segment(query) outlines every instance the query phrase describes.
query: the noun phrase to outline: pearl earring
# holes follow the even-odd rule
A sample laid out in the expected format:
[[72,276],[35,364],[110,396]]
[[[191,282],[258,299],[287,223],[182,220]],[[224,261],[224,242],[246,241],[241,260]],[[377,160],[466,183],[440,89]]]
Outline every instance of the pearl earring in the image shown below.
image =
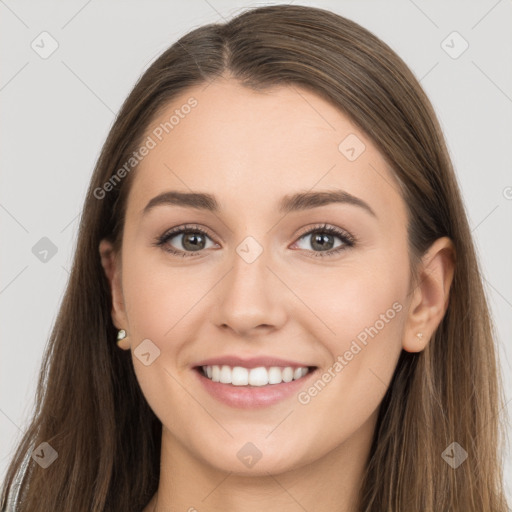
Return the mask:
[[417,336],[419,341],[421,341],[423,337],[423,333],[420,332],[415,335]]
[[117,338],[117,343],[119,346],[119,342],[126,338],[127,336],[126,330],[122,329],[118,331]]

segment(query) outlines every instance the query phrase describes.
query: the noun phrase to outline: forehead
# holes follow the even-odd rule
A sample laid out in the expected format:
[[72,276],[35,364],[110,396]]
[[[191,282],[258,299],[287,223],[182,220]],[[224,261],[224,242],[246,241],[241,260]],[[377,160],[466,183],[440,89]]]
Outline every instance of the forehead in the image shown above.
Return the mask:
[[292,192],[319,189],[342,189],[365,200],[376,210],[389,210],[396,215],[405,214],[397,182],[386,162],[368,137],[337,108],[311,91],[295,86],[285,85],[262,91],[254,91],[232,80],[220,79],[210,83],[189,88],[162,110],[147,129],[145,139],[151,147],[136,169],[129,201],[129,210],[135,208],[140,212],[151,198],[168,190],[201,191],[215,194],[221,202],[221,208],[238,207],[269,208],[283,196]]

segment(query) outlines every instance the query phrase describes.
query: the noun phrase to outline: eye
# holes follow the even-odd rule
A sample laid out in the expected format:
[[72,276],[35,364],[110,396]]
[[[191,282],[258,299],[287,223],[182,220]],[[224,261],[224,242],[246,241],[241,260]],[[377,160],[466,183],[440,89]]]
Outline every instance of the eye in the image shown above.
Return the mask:
[[[190,257],[196,256],[194,252],[198,253],[207,248],[206,243],[208,239],[213,242],[213,245],[217,245],[205,230],[197,226],[191,225],[186,225],[174,228],[158,237],[154,245],[161,247],[166,251],[177,256]],[[181,245],[182,249],[180,248],[176,249],[173,244]],[[173,242],[174,238],[177,240]]]
[[[338,228],[325,224],[323,224],[309,229],[306,233],[300,236],[299,241],[311,236],[309,244],[313,249],[313,257],[324,257],[337,255],[337,254],[346,249],[355,245],[355,238],[348,233]],[[342,240],[340,244],[336,245],[334,239]],[[314,250],[319,248],[319,251]]]
[[[171,229],[156,239],[154,245],[160,247],[167,252],[177,256],[188,257],[200,256],[201,251],[208,248],[207,241],[210,240],[214,246],[218,246],[206,230],[196,225],[185,225]],[[314,257],[319,257],[333,256],[350,247],[355,245],[355,238],[347,232],[333,226],[324,224],[312,227],[300,236],[298,240],[294,245],[308,237],[311,237],[310,246],[314,248],[311,250],[306,248],[307,252],[312,252]],[[333,240],[337,238],[342,242],[337,246]],[[183,248],[176,248],[175,244],[179,245]]]

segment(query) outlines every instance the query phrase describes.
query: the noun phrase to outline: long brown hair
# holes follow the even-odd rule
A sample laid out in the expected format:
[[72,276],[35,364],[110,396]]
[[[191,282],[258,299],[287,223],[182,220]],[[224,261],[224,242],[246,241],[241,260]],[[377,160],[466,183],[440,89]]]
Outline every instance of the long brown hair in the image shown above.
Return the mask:
[[[33,449],[47,441],[58,453],[58,459],[45,470],[31,459],[19,492],[19,511],[140,511],[158,489],[161,425],[142,394],[133,369],[130,352],[116,348],[116,330],[112,323],[110,290],[100,262],[98,247],[100,240],[107,237],[119,247],[123,227],[126,199],[134,170],[100,198],[98,192],[138,148],[157,112],[188,88],[226,75],[255,90],[290,84],[310,89],[340,109],[374,142],[397,176],[408,212],[409,257],[414,263],[438,237],[450,236],[456,250],[456,265],[447,312],[425,350],[414,355],[403,351],[381,407],[357,509],[362,512],[508,511],[502,485],[501,445],[504,441],[499,415],[504,403],[495,353],[494,333],[465,210],[438,120],[427,97],[408,67],[385,43],[354,22],[326,10],[302,6],[280,5],[247,10],[225,24],[212,24],[190,31],[161,55],[141,77],[119,112],[98,160],[85,201],[73,266],[64,299],[44,356],[33,417],[8,470],[3,499],[15,480],[16,473]],[[441,455],[455,441],[468,452],[468,460],[454,470]]]

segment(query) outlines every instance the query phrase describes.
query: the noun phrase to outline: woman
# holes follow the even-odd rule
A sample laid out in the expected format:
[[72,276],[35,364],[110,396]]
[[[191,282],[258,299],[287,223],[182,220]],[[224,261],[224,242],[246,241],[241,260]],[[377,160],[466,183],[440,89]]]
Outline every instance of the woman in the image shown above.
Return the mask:
[[501,393],[490,317],[461,196],[435,113],[411,71],[388,46],[357,24],[330,12],[308,7],[282,5],[248,10],[225,24],[200,27],[181,38],[149,67],[125,102],[100,155],[86,198],[72,273],[40,377],[36,414],[11,463],[5,488],[20,511],[309,510],[366,511],[506,511],[499,456]]

